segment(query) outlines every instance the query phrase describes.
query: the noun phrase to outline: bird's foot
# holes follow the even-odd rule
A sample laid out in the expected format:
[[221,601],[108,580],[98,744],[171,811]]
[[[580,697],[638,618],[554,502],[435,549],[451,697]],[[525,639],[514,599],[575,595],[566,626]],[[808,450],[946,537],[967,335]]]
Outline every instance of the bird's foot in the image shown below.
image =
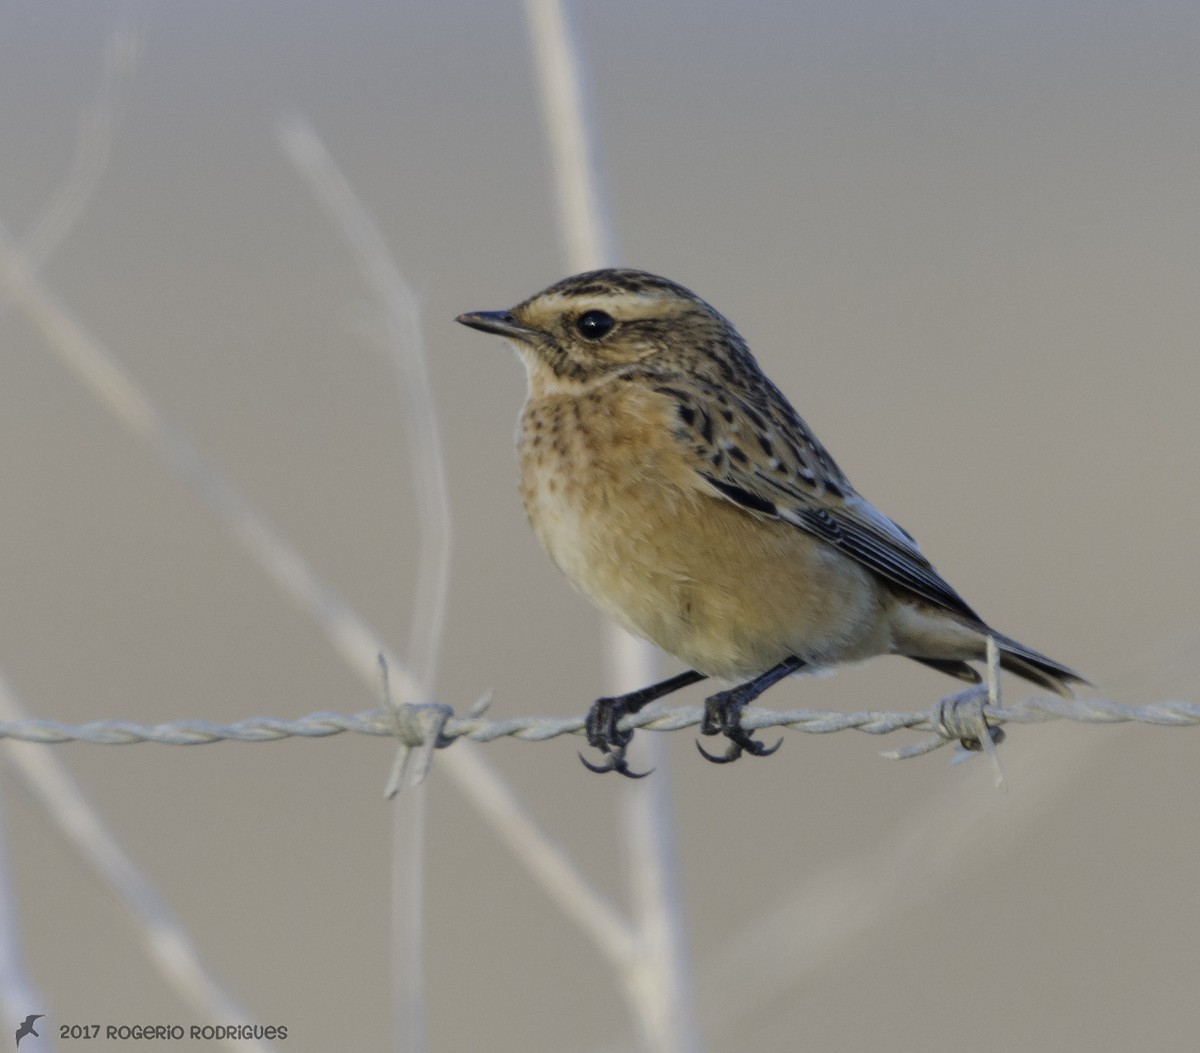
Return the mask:
[[630,778],[642,778],[651,772],[635,772],[629,769],[625,756],[626,749],[633,736],[632,730],[619,730],[618,723],[624,716],[638,712],[649,703],[705,678],[704,674],[690,670],[622,696],[597,699],[590,708],[585,720],[585,731],[589,744],[604,755],[600,764],[593,764],[580,754],[580,761],[590,770],[597,773],[615,771]]
[[617,727],[621,718],[641,707],[631,706],[626,696],[611,698],[601,698],[596,700],[589,709],[585,722],[585,730],[589,745],[601,751],[603,758],[600,764],[591,763],[580,752],[579,757],[584,766],[596,774],[614,771],[629,778],[642,778],[652,772],[635,772],[629,768],[625,757],[626,749],[633,736],[632,730],[622,730]]
[[738,759],[744,752],[754,756],[768,756],[776,752],[782,744],[782,738],[773,746],[769,747],[741,727],[741,710],[758,692],[751,694],[744,689],[753,685],[742,686],[714,694],[705,700],[705,712],[700,730],[703,735],[723,734],[730,742],[723,755],[710,754],[697,741],[696,745],[701,755],[713,763],[724,764]]

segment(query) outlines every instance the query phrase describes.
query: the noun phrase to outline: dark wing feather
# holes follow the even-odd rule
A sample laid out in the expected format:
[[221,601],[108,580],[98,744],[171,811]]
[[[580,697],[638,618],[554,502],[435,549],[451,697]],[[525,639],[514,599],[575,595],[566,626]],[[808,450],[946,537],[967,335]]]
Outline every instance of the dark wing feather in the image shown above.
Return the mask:
[[754,514],[781,520],[824,540],[880,576],[934,604],[982,625],[982,620],[938,573],[907,533],[859,495],[780,392],[762,377],[761,383],[737,395],[716,386],[694,382],[657,388],[676,403],[677,436],[685,442],[693,467],[715,493]]
[[[926,559],[911,536],[854,491],[850,483],[781,393],[755,368],[741,373],[736,395],[726,376],[723,386],[692,376],[686,379],[657,377],[656,390],[674,405],[674,433],[691,467],[715,495],[739,506],[749,514],[780,520],[827,542],[884,579],[937,606],[959,616],[994,638],[1001,650],[1002,667],[1067,696],[1070,682],[1088,683],[1077,672],[989,628]],[[917,658],[941,672],[963,679],[977,678],[966,662]]]

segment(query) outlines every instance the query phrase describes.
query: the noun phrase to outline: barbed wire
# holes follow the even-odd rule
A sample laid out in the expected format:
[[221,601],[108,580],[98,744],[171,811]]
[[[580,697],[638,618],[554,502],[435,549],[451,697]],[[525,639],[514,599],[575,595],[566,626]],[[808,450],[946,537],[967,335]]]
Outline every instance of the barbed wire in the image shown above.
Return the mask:
[[[396,738],[409,748],[428,744],[433,737],[435,746],[442,749],[460,738],[484,743],[507,737],[536,742],[584,732],[584,716],[557,718],[534,716],[496,720],[484,719],[479,703],[464,717],[455,716],[452,707],[438,703],[399,703],[394,710],[378,709],[351,715],[321,711],[294,720],[258,716],[227,724],[198,720],[151,724],[105,719],[81,724],[35,719],[0,723],[0,738],[43,744],[75,742],[116,745],[150,742],[171,745],[201,745],[222,741],[265,742],[294,737],[319,738],[348,733]],[[1200,724],[1200,703],[1167,700],[1136,707],[1109,700],[1035,697],[997,707],[988,703],[979,685],[945,698],[927,709],[905,712],[865,711],[775,710],[751,706],[742,711],[742,724],[746,731],[780,727],[811,734],[828,734],[851,729],[879,736],[906,729],[933,733],[932,740],[885,754],[900,760],[949,744],[978,738],[983,720],[993,729],[1008,723],[1027,724],[1061,720],[1091,724],[1139,723],[1174,727]],[[702,706],[691,705],[668,708],[652,708],[621,718],[618,728],[672,731],[699,725],[705,713]]]

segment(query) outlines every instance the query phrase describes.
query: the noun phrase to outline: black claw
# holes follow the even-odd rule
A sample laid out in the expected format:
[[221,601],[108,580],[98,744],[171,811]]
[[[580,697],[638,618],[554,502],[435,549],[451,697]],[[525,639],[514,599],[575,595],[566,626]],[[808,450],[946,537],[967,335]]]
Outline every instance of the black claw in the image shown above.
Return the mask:
[[598,774],[602,774],[613,771],[632,779],[641,779],[653,773],[654,769],[643,772],[635,772],[628,768],[624,755],[624,750],[618,751],[613,751],[606,754],[604,762],[600,764],[593,764],[586,759],[582,753],[577,753],[581,762],[588,770]]
[[747,737],[747,741],[742,744],[748,752],[755,756],[764,757],[769,756],[778,751],[784,741],[782,737],[772,746],[768,747],[762,741]]
[[613,757],[610,755],[606,757],[604,763],[598,764],[594,764],[587,759],[581,752],[576,752],[582,764],[589,770],[598,774],[603,774],[609,771],[613,770]]
[[737,759],[741,754],[742,750],[740,746],[735,743],[731,742],[724,755],[717,755],[711,754],[703,748],[699,740],[695,740],[696,747],[702,756],[707,760],[715,764],[725,764]]
[[765,743],[754,738],[739,727],[725,732],[731,741],[723,755],[714,755],[706,751],[696,739],[696,745],[701,755],[712,763],[725,764],[738,759],[744,752],[750,755],[762,757],[769,756],[777,752],[783,742],[782,736],[773,746],[768,747]]

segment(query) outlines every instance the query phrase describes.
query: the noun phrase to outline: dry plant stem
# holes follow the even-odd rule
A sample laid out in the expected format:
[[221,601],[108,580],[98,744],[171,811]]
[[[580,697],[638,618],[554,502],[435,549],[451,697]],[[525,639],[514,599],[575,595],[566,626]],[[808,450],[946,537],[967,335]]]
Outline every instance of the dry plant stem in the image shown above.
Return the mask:
[[[530,817],[505,782],[490,768],[479,767],[470,780],[461,780],[459,788],[538,878],[539,882],[558,904],[561,910],[589,936],[619,976],[627,973],[638,951],[638,934],[616,909],[579,874],[567,854],[544,833]],[[458,745],[445,752],[445,760],[458,751]]]
[[[734,933],[698,971],[707,1028],[713,1035],[737,1035],[741,1025],[789,993],[802,988],[841,957],[855,954],[857,943],[898,916],[940,894],[965,864],[983,865],[1016,851],[1032,826],[1062,789],[1078,782],[1079,772],[1104,754],[1098,739],[1090,736],[1055,741],[1025,738],[1008,760],[1014,792],[1004,795],[979,793],[976,807],[964,793],[939,791],[866,851],[797,883],[793,891]],[[1199,638],[1190,631],[1171,643],[1161,642],[1112,675],[1100,678],[1120,695],[1196,690]],[[1090,722],[1101,723],[1137,715],[1166,727],[1200,723],[1200,705],[1184,702],[1159,702],[1135,708],[1092,699],[1075,701],[1079,720],[1094,702]],[[1069,700],[1054,698],[1045,712],[1063,716]],[[797,930],[810,934],[802,945],[791,937]],[[1005,713],[1023,709],[1028,703],[1020,701]],[[963,773],[983,771],[977,763]],[[1026,719],[1038,720],[1034,709]]]
[[425,975],[425,894],[427,783],[409,787],[396,804],[392,835],[392,875],[391,915],[393,994],[393,1030],[397,1040],[397,1049],[406,1053],[419,1053],[429,1048]]
[[444,630],[451,556],[452,523],[443,449],[417,300],[371,220],[309,123],[300,117],[293,117],[280,124],[279,134],[286,151],[345,240],[382,316],[388,354],[395,371],[403,407],[420,525],[417,581],[407,656],[409,669],[417,677],[420,698],[431,698]]
[[651,742],[651,749],[634,753],[635,764],[651,763],[659,769],[650,781],[657,784],[640,794],[635,786],[624,789],[631,860],[630,878],[635,914],[640,927],[641,951],[630,994],[641,1002],[645,1030],[653,1048],[683,1052],[702,1049],[693,1002],[693,977],[679,870],[679,858],[670,787],[670,771],[665,763],[666,741],[658,736],[643,736]]
[[[638,936],[638,957],[620,977],[646,1047],[661,1053],[687,1053],[701,1048],[695,1025],[689,962],[668,782],[665,771],[665,744],[652,736],[640,736],[630,746],[635,769],[660,768],[658,778],[622,788],[631,886]],[[604,201],[598,137],[586,113],[590,97],[581,54],[560,0],[526,0],[525,8],[531,35],[545,129],[552,156],[560,234],[569,271],[575,272],[614,264],[617,255]],[[612,625],[606,628],[607,692],[618,694],[656,680],[656,651]]]
[[23,244],[27,260],[34,269],[40,268],[68,235],[82,215],[100,183],[108,164],[115,131],[124,116],[137,67],[145,42],[145,35],[132,8],[127,6],[123,12],[122,23],[111,35],[106,48],[100,86],[95,99],[87,107],[81,118],[79,135],[71,169],[33,225]]
[[[1009,761],[1019,794],[940,792],[898,822],[888,835],[856,855],[816,870],[779,901],[763,910],[736,932],[699,968],[699,987],[708,1033],[728,1038],[777,1000],[809,985],[842,958],[858,953],[859,942],[903,913],[940,894],[968,859],[1003,857],[1043,811],[1046,801],[1068,782],[1095,746],[1096,739],[1078,738],[1069,743],[1026,742]],[[962,768],[964,777],[984,778],[985,767],[980,762]]]
[[526,0],[525,7],[531,38],[546,136],[550,151],[556,191],[556,212],[567,265],[573,271],[613,265],[617,255],[603,195],[598,139],[588,115],[589,92],[582,71],[582,59],[560,0]]
[[0,795],[0,1012],[6,1020],[18,1020],[27,1015],[31,1007],[46,1007],[49,1003],[35,987],[25,972],[20,923],[8,860],[9,837],[3,811],[3,799]]
[[[7,761],[66,837],[118,895],[132,915],[148,955],[171,986],[199,1012],[215,1022],[252,1022],[253,1016],[217,985],[200,959],[196,947],[168,905],[107,830],[106,825],[52,751],[6,743]],[[27,715],[8,684],[0,678],[0,713],[7,719],[22,719]],[[266,1053],[273,1048],[269,1043],[244,1040],[228,1044],[244,1053]]]
[[[411,699],[421,697],[416,679],[339,594],[327,586],[293,547],[285,541],[174,428],[165,423],[146,395],[105,348],[87,332],[36,273],[32,272],[6,231],[0,225],[0,286],[52,349],[122,425],[146,443],[210,511],[284,594],[320,626],[340,656],[373,691],[376,687],[378,654],[385,653],[398,696]],[[610,908],[599,916],[590,915],[603,901],[509,793],[497,816],[496,833],[558,904],[573,918],[589,915],[588,930],[610,932],[624,924]],[[478,750],[464,742],[442,757],[440,768],[465,790],[474,782],[495,786],[500,780]],[[562,861],[553,880],[545,880],[544,859],[557,857]]]
[[[84,329],[68,308],[28,265],[6,229],[0,224],[0,285],[48,346],[128,431],[144,442],[197,497],[286,596],[316,619],[347,665],[364,672],[373,685],[379,648],[378,638],[337,593],[324,584],[299,553],[228,482],[183,434],[165,421],[144,392],[110,352]],[[420,697],[412,682],[399,685],[403,697]]]
[[[163,900],[125,854],[59,762],[45,752],[9,748],[10,762],[72,843],[122,897],[140,929],[148,952],[168,981],[191,1003],[214,1020],[251,1019],[213,980],[202,965],[192,943]],[[106,165],[111,136],[134,65],[139,39],[133,29],[119,30],[110,46],[101,101],[89,113],[72,172],[37,223],[29,244],[39,264],[44,262],[81,214]],[[8,299],[31,318],[45,336],[53,336],[109,406],[121,406],[142,429],[154,428],[155,415],[121,384],[120,369],[113,369],[105,354],[72,357],[79,350],[81,331],[67,311],[40,287],[28,258],[20,252],[5,228],[0,224],[0,288]],[[0,706],[7,715],[25,715],[7,684],[0,684]],[[244,1040],[234,1047],[246,1051],[271,1049],[267,1044]]]
[[[131,9],[126,7],[119,28],[111,36],[106,49],[99,90],[82,117],[72,165],[66,178],[47,202],[25,238],[24,251],[31,268],[42,267],[74,227],[100,183],[111,152],[113,133],[123,115],[144,39]],[[0,873],[0,1002],[10,1020],[27,1013],[30,1006],[46,1004],[24,975],[19,943],[19,930],[12,886]],[[8,296],[0,289],[0,320],[6,315],[10,305]]]
[[[319,579],[311,567],[175,430],[166,425],[148,399],[107,350],[80,325],[43,281],[29,270],[12,241],[0,225],[0,285],[52,349],[121,424],[147,444],[215,516],[275,585],[323,630],[335,650],[373,693],[377,688],[379,654],[384,653],[397,696],[411,700],[421,697],[416,680],[397,657],[383,646],[380,638],[340,595]],[[542,832],[507,789],[505,807],[495,812],[495,832],[570,918],[577,918],[604,902],[562,854],[560,847]],[[504,785],[479,750],[465,742],[441,756],[439,768],[466,792],[474,784],[495,788]],[[543,880],[545,859],[558,855],[562,860],[554,881]],[[597,920],[594,927],[608,932],[619,919],[611,914]],[[469,799],[478,800],[480,795],[467,792]]]
[[[381,314],[402,403],[419,518],[418,577],[411,610],[408,661],[421,699],[431,697],[444,630],[451,555],[451,521],[443,451],[416,299],[371,220],[311,126],[298,116],[281,123],[279,136],[289,156],[345,240]],[[416,1053],[428,1048],[424,982],[424,842],[426,794],[423,787],[413,787],[398,803],[394,812],[393,847],[393,952],[395,1028],[403,1049]]]

